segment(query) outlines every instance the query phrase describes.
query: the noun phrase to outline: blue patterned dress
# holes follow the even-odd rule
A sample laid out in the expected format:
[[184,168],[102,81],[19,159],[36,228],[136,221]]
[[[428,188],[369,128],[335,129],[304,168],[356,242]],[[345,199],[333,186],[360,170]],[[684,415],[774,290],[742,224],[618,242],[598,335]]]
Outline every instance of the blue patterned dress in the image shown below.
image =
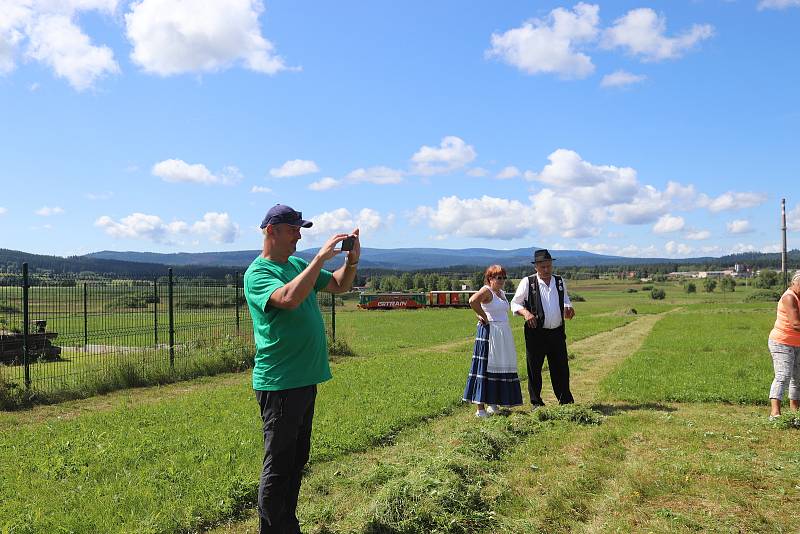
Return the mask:
[[463,398],[466,402],[492,404],[502,406],[515,406],[522,405],[522,397],[517,368],[517,355],[512,331],[508,320],[510,305],[506,299],[500,297],[491,290],[492,300],[488,303],[481,305],[489,320],[488,324],[478,323],[471,368],[468,376]]

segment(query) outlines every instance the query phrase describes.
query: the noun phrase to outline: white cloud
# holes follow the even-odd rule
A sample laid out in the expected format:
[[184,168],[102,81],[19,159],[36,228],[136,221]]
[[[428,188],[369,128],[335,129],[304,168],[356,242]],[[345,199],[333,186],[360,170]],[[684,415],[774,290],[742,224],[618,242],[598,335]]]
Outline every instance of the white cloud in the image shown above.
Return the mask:
[[645,247],[641,247],[634,245],[619,246],[610,244],[581,242],[574,248],[581,250],[598,254],[632,257],[654,257],[663,256],[663,253],[653,245],[649,245]]
[[517,177],[521,175],[520,171],[517,167],[513,166],[508,166],[504,168],[499,172],[495,176],[495,178],[503,180],[505,179],[509,179]]
[[572,11],[562,8],[557,8],[551,11],[546,19],[532,19],[521,26],[500,34],[494,33],[491,37],[491,49],[486,52],[487,57],[495,57],[528,74],[549,73],[556,74],[564,78],[584,78],[592,74],[595,68],[590,57],[578,50],[578,46],[595,40],[598,34],[599,6],[579,2]]
[[767,199],[767,195],[763,193],[747,192],[735,192],[729,191],[713,199],[709,199],[706,195],[702,195],[698,205],[708,208],[711,212],[716,212],[740,209],[755,207],[764,203]]
[[751,244],[738,243],[730,248],[730,253],[734,254],[739,253],[750,252],[754,252],[759,251],[759,248]]
[[116,238],[143,239],[159,243],[168,242],[171,238],[188,230],[188,226],[185,222],[177,221],[170,223],[165,223],[160,217],[136,212],[123,218],[118,222],[107,216],[102,216],[96,220],[95,226],[102,228],[109,235]]
[[340,180],[337,180],[331,177],[324,177],[320,180],[312,183],[307,188],[314,191],[323,191],[338,187],[342,184]]
[[111,48],[104,46],[95,46],[77,24],[78,14],[85,11],[97,11],[113,16],[117,6],[117,0],[6,0],[0,8],[0,74],[7,74],[15,68],[19,48],[25,43],[25,57],[38,61],[52,69],[57,76],[64,78],[77,90],[82,91],[92,88],[97,80],[107,75],[120,72]]
[[296,159],[287,161],[280,168],[272,168],[269,172],[271,176],[278,178],[293,177],[316,173],[320,170],[315,161]]
[[269,74],[274,74],[287,68],[282,58],[276,55],[273,44],[262,36],[258,19],[264,10],[261,0],[141,0],[130,4],[130,10],[125,16],[127,35],[133,46],[131,60],[148,72],[164,76],[193,72],[213,72],[222,70],[239,63],[251,70]]
[[8,212],[7,208],[3,207],[0,207],[0,216],[2,216],[8,213]]
[[758,6],[758,10],[773,9],[779,10],[791,7],[800,7],[800,0],[760,0]]
[[711,238],[711,232],[707,230],[696,230],[694,231],[689,231],[685,236],[686,239],[693,240],[705,240]]
[[559,235],[566,238],[579,238],[595,236],[599,234],[601,230],[599,225],[604,217],[602,210],[596,209],[570,198],[568,194],[559,193],[551,189],[545,188],[530,197],[532,205],[527,208],[530,212],[528,216],[531,226],[535,226],[543,235]]
[[69,15],[46,15],[40,17],[32,24],[29,35],[29,46],[27,55],[49,66],[57,76],[64,78],[77,90],[81,91],[91,88],[98,79],[108,74],[117,74],[120,70],[109,47],[92,45],[88,36],[82,32]]
[[610,74],[604,76],[601,81],[601,87],[622,87],[642,82],[648,78],[644,75],[638,75],[627,72],[623,70],[618,70]]
[[603,44],[609,48],[625,48],[629,53],[640,57],[645,61],[657,61],[679,57],[703,40],[710,38],[714,33],[714,27],[708,24],[700,25],[694,24],[691,29],[676,37],[669,37],[665,36],[666,28],[666,20],[652,9],[648,8],[639,8],[630,11],[625,15],[615,21],[614,25],[604,31]]
[[484,177],[488,175],[489,171],[481,167],[475,167],[470,169],[465,173],[469,176],[474,177]]
[[99,193],[87,193],[85,196],[88,200],[97,201],[107,200],[113,197],[114,193],[109,191],[105,192]]
[[683,243],[678,243],[674,241],[670,241],[665,244],[665,249],[668,255],[674,257],[685,257],[690,255],[693,251],[692,247],[689,246]]
[[190,225],[184,221],[177,220],[167,223],[158,216],[135,212],[117,221],[108,216],[102,216],[96,220],[95,226],[102,228],[108,235],[117,238],[149,240],[158,243],[172,244],[176,238],[187,234],[205,235],[212,241],[218,243],[229,243],[235,241],[239,234],[239,226],[231,221],[227,213],[207,212],[202,219]]
[[800,231],[800,203],[792,209],[786,213],[787,229],[793,232]]
[[477,156],[475,149],[471,145],[467,145],[461,138],[454,136],[445,136],[439,147],[422,146],[412,157],[415,172],[425,175],[445,174],[461,168],[472,162]]
[[207,235],[212,242],[219,243],[232,243],[239,237],[239,225],[231,221],[229,215],[226,213],[208,212],[203,216],[202,220],[196,222],[192,225],[191,230],[194,234]]
[[209,169],[202,164],[190,164],[178,159],[168,159],[155,164],[152,168],[152,174],[163,179],[164,181],[173,183],[182,182],[196,183],[208,185],[215,184],[231,184],[239,181],[242,176],[238,168],[231,166],[225,167],[222,173],[216,175],[210,172]]
[[734,220],[727,223],[727,229],[729,233],[734,234],[741,234],[748,233],[752,231],[751,225],[749,220],[740,219],[738,220]]
[[313,241],[318,242],[326,239],[335,233],[348,233],[358,228],[362,237],[373,233],[387,226],[394,219],[391,214],[384,217],[377,211],[369,208],[363,208],[355,215],[345,208],[340,208],[329,212],[324,212],[311,218],[314,226],[302,230],[303,235],[308,237]]
[[657,222],[652,229],[656,233],[668,233],[680,231],[684,228],[685,222],[683,218],[679,216],[673,216],[669,214],[664,214]]
[[35,214],[41,216],[45,216],[59,215],[64,213],[64,209],[60,207],[51,207],[45,206],[35,211]]
[[364,182],[383,185],[386,184],[395,184],[403,181],[404,172],[403,171],[383,166],[377,166],[368,168],[359,168],[352,171],[345,176],[346,180],[351,183],[360,183]]
[[272,189],[262,186],[252,186],[251,191],[251,193],[271,193]]
[[571,150],[559,149],[548,156],[550,163],[538,173],[530,171],[526,172],[526,178],[544,183],[570,197],[576,202],[590,206],[607,206],[633,201],[640,189],[636,171],[629,167],[618,167],[610,165],[595,165],[582,159],[578,153]]
[[455,196],[440,198],[436,208],[424,206],[418,207],[414,215],[415,221],[423,220],[442,237],[448,236],[511,239],[526,236],[532,227],[531,208],[518,201],[485,196],[474,199],[462,199]]

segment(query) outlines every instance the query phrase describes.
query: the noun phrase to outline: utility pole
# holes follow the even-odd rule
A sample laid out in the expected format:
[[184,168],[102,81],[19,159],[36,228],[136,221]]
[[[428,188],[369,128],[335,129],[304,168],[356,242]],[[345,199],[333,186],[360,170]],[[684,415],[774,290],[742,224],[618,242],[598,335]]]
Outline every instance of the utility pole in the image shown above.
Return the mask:
[[787,263],[787,244],[786,233],[787,229],[786,222],[785,197],[781,202],[781,221],[782,241],[781,264],[782,273],[784,285],[783,284],[784,291],[788,286]]

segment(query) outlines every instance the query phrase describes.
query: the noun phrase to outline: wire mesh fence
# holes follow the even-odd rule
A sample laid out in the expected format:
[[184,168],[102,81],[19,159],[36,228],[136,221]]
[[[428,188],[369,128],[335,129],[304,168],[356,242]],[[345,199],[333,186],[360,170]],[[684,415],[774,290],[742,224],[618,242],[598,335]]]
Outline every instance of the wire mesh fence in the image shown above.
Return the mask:
[[[106,380],[115,373],[136,373],[140,376],[174,373],[201,365],[223,355],[240,359],[243,368],[251,365],[254,352],[252,322],[243,293],[241,275],[237,273],[222,280],[173,278],[171,270],[154,280],[81,279],[28,274],[27,265],[23,265],[23,275],[12,280],[11,285],[0,286],[0,382],[10,386],[46,392],[78,389],[90,383]],[[324,293],[318,296],[329,337],[335,338],[335,299]]]

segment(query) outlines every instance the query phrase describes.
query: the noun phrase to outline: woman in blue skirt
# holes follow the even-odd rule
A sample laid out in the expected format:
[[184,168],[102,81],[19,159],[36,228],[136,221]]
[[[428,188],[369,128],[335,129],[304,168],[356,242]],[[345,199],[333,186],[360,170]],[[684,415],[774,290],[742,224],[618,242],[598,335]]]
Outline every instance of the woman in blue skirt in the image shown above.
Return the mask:
[[485,285],[469,299],[469,303],[479,319],[471,366],[466,385],[463,400],[477,404],[476,416],[482,418],[497,413],[500,406],[508,407],[522,405],[522,397],[517,368],[517,355],[513,337],[508,318],[510,306],[503,289],[507,277],[506,272],[500,265],[493,265],[487,268],[484,277]]

